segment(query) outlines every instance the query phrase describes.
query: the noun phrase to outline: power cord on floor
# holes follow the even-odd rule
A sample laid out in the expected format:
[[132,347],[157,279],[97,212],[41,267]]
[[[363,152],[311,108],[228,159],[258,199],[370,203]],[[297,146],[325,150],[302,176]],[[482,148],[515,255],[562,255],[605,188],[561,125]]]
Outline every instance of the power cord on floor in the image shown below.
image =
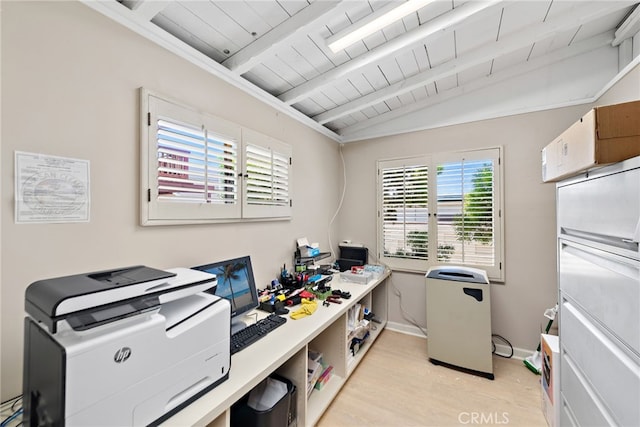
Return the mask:
[[[498,356],[505,358],[512,358],[514,354],[514,350],[513,347],[509,341],[503,337],[497,334],[492,334],[492,353]],[[493,340],[494,337],[499,339],[500,340],[501,340],[509,346],[510,350],[510,354],[507,356],[508,355],[503,355],[496,352],[496,345],[494,341]]]
[[[17,396],[13,398],[6,401],[1,404],[2,422],[0,423],[0,427],[10,426],[8,425],[17,418],[22,415],[23,411],[22,404],[22,396]],[[20,422],[14,426],[18,426],[22,424],[22,422]]]
[[[23,409],[21,408],[17,410],[7,418],[0,423],[0,427],[4,427],[9,425],[13,420],[22,415]],[[20,422],[20,423],[16,425],[22,425],[22,422]]]

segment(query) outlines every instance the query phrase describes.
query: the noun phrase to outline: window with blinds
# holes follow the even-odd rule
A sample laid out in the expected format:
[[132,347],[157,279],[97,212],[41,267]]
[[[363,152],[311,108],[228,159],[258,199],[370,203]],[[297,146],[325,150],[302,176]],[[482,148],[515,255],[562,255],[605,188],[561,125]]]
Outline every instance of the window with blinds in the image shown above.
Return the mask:
[[245,142],[244,156],[245,184],[245,193],[243,211],[244,217],[289,217],[291,213],[290,179],[291,175],[291,147],[288,145],[274,139],[250,130],[245,130],[242,137]]
[[238,204],[238,188],[237,141],[214,133],[206,129],[176,123],[170,119],[157,119],[157,186],[158,200],[168,202],[193,203]]
[[476,267],[486,270],[490,278],[497,281],[504,280],[503,261],[501,192],[500,173],[500,148],[456,153],[445,153],[431,156],[378,162],[379,186],[379,251],[381,259],[391,267],[402,270],[423,271],[436,264],[452,264]]
[[437,252],[439,260],[450,263],[477,266],[483,268],[490,268],[495,264],[496,258],[494,236],[495,223],[494,214],[494,164],[492,159],[465,160],[438,164],[437,187],[438,194],[436,210],[438,237]]
[[407,260],[428,260],[428,167],[422,163],[417,165],[400,163],[396,164],[391,163],[380,169],[380,176],[382,188],[381,205],[383,256]]
[[[246,129],[235,124],[163,98],[143,89],[141,93],[143,118],[142,177],[141,221],[143,225],[176,224],[235,220],[239,221],[245,218],[281,218],[291,215],[290,170],[291,149],[288,145]],[[252,142],[245,141],[245,133]]]
[[247,204],[254,205],[282,206],[289,204],[288,181],[288,169],[289,159],[268,149],[251,145],[248,145],[246,149],[247,163],[246,173],[247,183]]

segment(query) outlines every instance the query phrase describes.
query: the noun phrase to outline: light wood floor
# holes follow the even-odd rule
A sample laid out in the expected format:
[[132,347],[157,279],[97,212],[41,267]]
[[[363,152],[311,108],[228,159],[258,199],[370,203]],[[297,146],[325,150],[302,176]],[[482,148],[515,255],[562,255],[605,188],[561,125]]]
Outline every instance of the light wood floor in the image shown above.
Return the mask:
[[385,329],[367,354],[318,423],[318,427],[359,426],[431,426],[478,425],[547,426],[541,407],[540,376],[534,374],[525,367],[521,360],[510,359],[494,356],[494,381],[432,364],[427,360],[426,339],[391,331]]

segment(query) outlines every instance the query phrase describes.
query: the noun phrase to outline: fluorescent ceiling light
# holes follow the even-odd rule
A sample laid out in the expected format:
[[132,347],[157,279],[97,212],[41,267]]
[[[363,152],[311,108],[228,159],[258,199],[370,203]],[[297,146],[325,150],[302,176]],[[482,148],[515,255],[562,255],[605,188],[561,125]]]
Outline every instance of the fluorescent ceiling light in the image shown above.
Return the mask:
[[367,16],[346,29],[335,34],[327,39],[328,47],[335,53],[366,37],[399,20],[423,7],[435,0],[408,0],[399,5],[394,2],[386,7]]

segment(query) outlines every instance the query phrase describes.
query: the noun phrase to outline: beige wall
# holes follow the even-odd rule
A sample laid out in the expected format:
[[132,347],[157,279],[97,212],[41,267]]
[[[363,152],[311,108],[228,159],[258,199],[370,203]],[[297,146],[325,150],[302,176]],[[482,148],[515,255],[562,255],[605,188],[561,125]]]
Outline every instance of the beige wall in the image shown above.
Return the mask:
[[[555,185],[541,183],[541,149],[589,109],[590,105],[578,106],[477,122],[347,144],[343,149],[347,170],[347,192],[340,217],[339,230],[340,238],[363,243],[374,251],[376,247],[376,176],[375,165],[377,160],[448,151],[499,146],[504,147],[505,255],[506,279],[505,284],[492,284],[492,331],[505,337],[517,348],[532,350],[537,346],[538,334],[547,321],[543,316],[544,310],[555,305],[557,297],[555,221]],[[395,272],[392,276],[390,290],[390,320],[394,327],[420,332],[411,324],[415,322],[424,328],[426,321],[424,275]],[[597,104],[608,104],[640,99],[640,66],[604,94]],[[402,311],[398,292],[402,297]]]
[[[326,249],[328,244],[328,224],[338,205],[342,176],[337,143],[302,125],[91,10],[78,2],[2,2],[2,177],[1,200],[2,236],[1,246],[2,400],[21,393],[23,300],[25,288],[34,280],[139,264],[162,268],[194,265],[248,254],[252,256],[258,286],[263,286],[275,277],[283,263],[291,264],[296,237],[307,236]],[[282,140],[293,146],[294,213],[291,221],[214,225],[149,227],[139,227],[138,190],[139,174],[138,113],[138,90],[141,86],[173,96],[199,108]],[[13,210],[13,163],[15,150],[71,157],[89,160],[91,169],[91,220],[87,223],[65,224],[15,225]]]

